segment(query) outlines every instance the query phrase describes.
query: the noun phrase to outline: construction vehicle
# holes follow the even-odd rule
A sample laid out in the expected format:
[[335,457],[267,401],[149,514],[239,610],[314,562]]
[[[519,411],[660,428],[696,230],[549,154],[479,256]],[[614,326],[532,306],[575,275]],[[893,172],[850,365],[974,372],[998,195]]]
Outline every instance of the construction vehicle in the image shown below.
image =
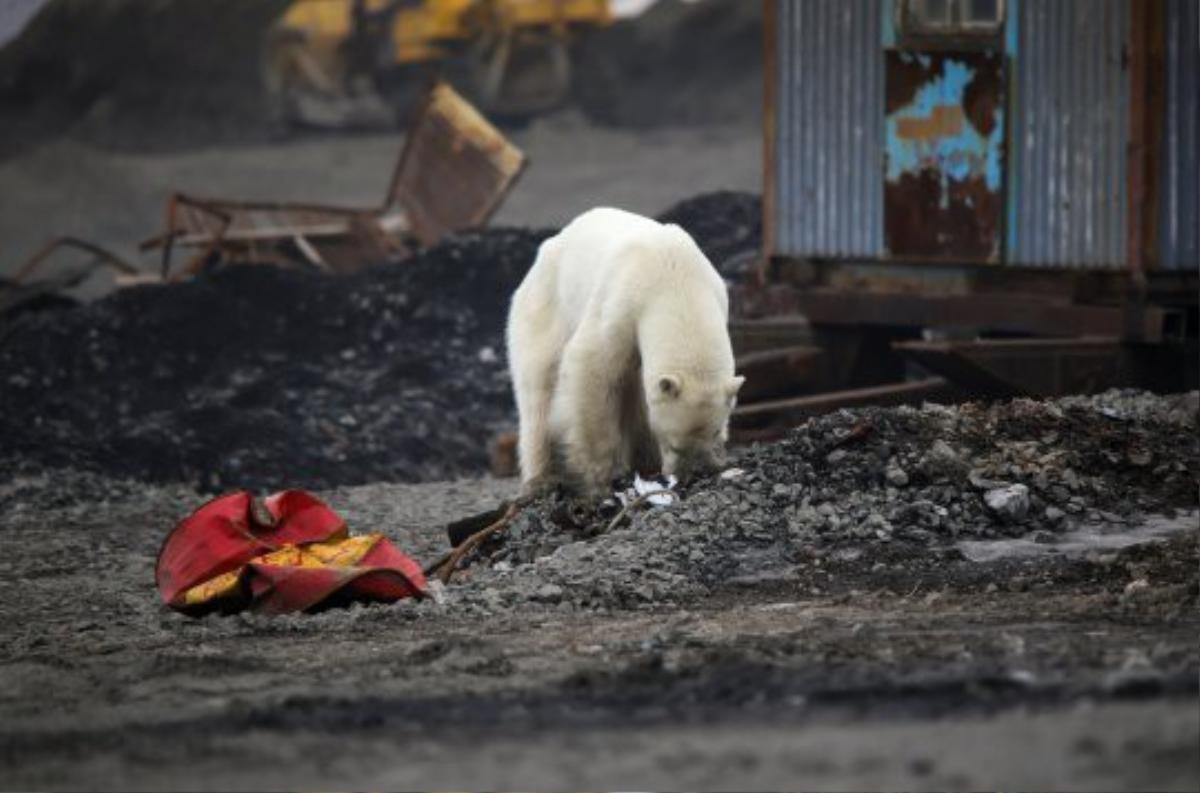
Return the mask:
[[265,49],[265,84],[276,116],[282,123],[340,127],[373,126],[397,119],[435,75],[449,81],[487,115],[497,118],[526,118],[558,106],[567,98],[571,85],[571,42],[579,33],[608,25],[613,20],[608,0],[293,0],[270,30]]

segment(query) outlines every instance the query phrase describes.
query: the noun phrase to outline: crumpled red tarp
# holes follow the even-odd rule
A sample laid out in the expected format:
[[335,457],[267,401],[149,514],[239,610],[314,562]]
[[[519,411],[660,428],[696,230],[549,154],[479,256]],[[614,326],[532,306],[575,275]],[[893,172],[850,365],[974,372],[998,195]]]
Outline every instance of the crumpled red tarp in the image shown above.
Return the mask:
[[230,613],[246,609],[267,613],[310,611],[354,601],[388,602],[428,594],[427,583],[419,565],[379,533],[351,537],[342,518],[313,495],[299,489],[276,493],[257,505],[247,491],[228,494],[208,502],[178,524],[166,538],[156,564],[156,584],[165,603],[194,617],[215,611]]

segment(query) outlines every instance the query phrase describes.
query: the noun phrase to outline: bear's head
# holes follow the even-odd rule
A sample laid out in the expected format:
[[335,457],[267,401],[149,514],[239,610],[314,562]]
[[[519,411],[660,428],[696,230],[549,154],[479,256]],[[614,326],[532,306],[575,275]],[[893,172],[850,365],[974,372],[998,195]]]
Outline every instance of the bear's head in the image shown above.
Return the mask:
[[690,474],[715,467],[726,440],[729,416],[735,405],[737,393],[744,381],[745,377],[729,375],[713,378],[670,373],[651,376],[646,383],[648,422],[661,456],[663,473],[683,478]]

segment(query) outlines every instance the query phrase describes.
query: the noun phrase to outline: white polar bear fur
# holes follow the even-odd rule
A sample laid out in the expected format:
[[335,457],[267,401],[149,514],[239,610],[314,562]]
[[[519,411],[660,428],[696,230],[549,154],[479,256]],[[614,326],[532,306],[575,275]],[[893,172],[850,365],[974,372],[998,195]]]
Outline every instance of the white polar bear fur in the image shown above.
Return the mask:
[[589,496],[603,493],[615,476],[644,466],[667,473],[684,473],[695,464],[711,464],[725,441],[728,418],[743,378],[735,377],[734,360],[727,328],[728,296],[724,282],[691,237],[680,228],[617,209],[597,208],[582,214],[541,246],[534,264],[513,296],[507,327],[508,355],[520,423],[518,449],[523,488],[528,493],[554,484],[564,473]]

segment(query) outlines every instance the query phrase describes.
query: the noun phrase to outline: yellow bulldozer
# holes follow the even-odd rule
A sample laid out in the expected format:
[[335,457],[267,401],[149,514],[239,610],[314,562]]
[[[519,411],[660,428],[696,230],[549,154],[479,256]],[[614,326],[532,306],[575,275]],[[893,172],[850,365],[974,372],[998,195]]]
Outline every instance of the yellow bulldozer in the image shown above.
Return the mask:
[[402,116],[411,101],[435,75],[451,82],[485,113],[496,118],[523,119],[559,106],[569,95],[572,77],[572,41],[579,35],[612,23],[610,0],[293,0],[269,31],[265,48],[264,79],[274,113],[281,123],[339,127],[376,125]]

